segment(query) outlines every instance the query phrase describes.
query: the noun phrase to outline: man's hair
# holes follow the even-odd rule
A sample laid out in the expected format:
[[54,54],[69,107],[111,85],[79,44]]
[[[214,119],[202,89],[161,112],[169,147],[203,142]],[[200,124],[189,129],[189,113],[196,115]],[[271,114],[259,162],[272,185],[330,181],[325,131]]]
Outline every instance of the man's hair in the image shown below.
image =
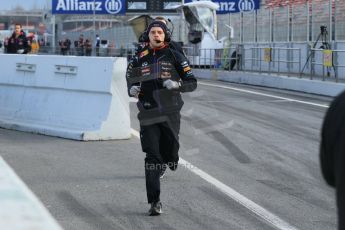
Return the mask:
[[157,21],[164,21],[165,25],[166,24],[169,22],[162,16],[157,16],[157,18],[156,16],[154,20]]
[[16,22],[15,27],[17,26],[21,26],[19,27],[22,28],[22,25],[19,23],[17,23]]

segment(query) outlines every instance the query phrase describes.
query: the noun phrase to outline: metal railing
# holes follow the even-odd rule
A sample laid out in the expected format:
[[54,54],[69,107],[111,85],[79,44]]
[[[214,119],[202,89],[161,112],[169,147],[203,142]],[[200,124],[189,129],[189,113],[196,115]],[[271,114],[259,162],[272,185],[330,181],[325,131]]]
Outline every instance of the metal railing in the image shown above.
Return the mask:
[[[235,45],[231,47],[220,49],[201,49],[197,50],[192,47],[184,47],[186,53],[191,65],[195,68],[229,71],[247,71],[251,72],[283,74],[287,76],[303,77],[306,76],[310,79],[327,80],[336,82],[345,80],[345,50],[333,50],[302,48],[293,48],[265,46],[255,47],[255,45],[245,47],[242,45]],[[306,72],[305,67],[308,67]]]
[[[257,47],[243,48],[243,52],[244,56],[242,65],[245,70],[264,72],[271,73],[283,73],[287,74],[294,73],[299,73],[301,69],[301,49],[299,48],[272,47],[265,46],[263,47]],[[247,62],[251,63],[250,64],[250,69],[247,68]]]
[[[230,47],[219,49],[198,49],[195,47],[183,47],[186,55],[189,60],[190,64],[193,68],[210,69],[218,71],[241,71],[282,74],[289,76],[297,76],[301,77],[306,76],[311,80],[316,79],[327,80],[344,81],[345,77],[345,50],[335,50],[313,49],[309,48],[304,50],[302,55],[303,48],[293,48],[265,46],[255,47],[255,43],[246,47],[242,45],[234,45]],[[41,46],[37,51],[33,51],[32,54],[43,55],[56,55],[106,57],[127,57],[128,61],[135,53],[135,48],[91,48],[93,49],[79,48],[61,49],[60,47],[52,48],[54,47]],[[331,52],[330,64],[325,62],[325,52]]]
[[301,48],[270,47],[266,46],[262,47],[243,47],[243,45],[235,45],[230,47],[219,49],[202,49],[196,50],[191,47],[184,47],[184,48],[192,66],[199,68],[204,68],[222,70],[235,70],[254,71],[270,73],[284,73],[289,74],[291,73],[296,74],[300,73],[302,60],[301,55]]
[[[234,62],[238,63],[240,58],[239,55],[232,55],[240,53],[237,46],[231,46],[231,47],[215,49],[197,49],[194,47],[183,47],[184,53],[185,51],[186,56],[189,60],[191,65],[200,68],[216,69],[233,70],[231,67],[231,63]],[[236,70],[241,69],[238,64]]]
[[338,60],[344,60],[345,54],[345,50],[333,50],[315,49],[311,49],[310,52],[310,79],[312,80],[315,75],[315,73],[317,68],[321,68],[322,70],[322,80],[325,80],[329,78],[334,77],[336,82],[340,81],[339,77],[339,73],[344,73],[345,71],[345,64],[339,64]]

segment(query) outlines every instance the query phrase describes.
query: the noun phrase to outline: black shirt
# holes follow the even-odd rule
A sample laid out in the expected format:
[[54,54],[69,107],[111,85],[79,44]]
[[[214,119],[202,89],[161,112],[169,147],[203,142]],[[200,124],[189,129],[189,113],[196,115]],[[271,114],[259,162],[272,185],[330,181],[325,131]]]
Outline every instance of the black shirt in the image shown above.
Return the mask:
[[17,38],[15,33],[14,32],[10,38],[9,37],[7,49],[7,53],[17,54],[19,50],[23,50],[23,54],[30,52],[31,48],[28,43],[28,41],[26,37],[26,35],[22,30]]

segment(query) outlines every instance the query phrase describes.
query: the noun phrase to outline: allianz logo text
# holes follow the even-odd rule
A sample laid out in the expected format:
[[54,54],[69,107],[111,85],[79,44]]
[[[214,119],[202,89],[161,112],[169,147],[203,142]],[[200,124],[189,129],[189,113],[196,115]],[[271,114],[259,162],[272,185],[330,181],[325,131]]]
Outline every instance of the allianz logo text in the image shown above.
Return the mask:
[[241,0],[237,2],[233,1],[219,1],[215,3],[218,3],[219,7],[218,11],[230,12],[247,11],[253,11],[255,8],[255,2],[252,0]]
[[[104,11],[104,9],[110,14],[116,14],[121,11],[122,7],[122,3],[121,0],[112,0],[100,1],[94,0],[96,1],[68,0],[58,0],[58,2],[56,5],[56,11],[93,11],[100,12]],[[104,7],[103,5],[104,2]]]
[[235,8],[236,3],[234,2],[221,2],[217,3],[219,4],[219,9],[217,10],[222,11],[236,11],[236,6]]

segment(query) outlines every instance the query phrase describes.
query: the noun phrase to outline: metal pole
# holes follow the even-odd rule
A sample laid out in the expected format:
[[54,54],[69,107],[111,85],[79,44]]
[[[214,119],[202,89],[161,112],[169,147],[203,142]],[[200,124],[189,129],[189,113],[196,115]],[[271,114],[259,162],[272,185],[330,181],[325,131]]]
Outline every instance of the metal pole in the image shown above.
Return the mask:
[[240,18],[240,44],[243,44],[243,12],[242,12],[239,14]]
[[309,2],[308,0],[306,4],[307,8],[306,6],[307,16],[307,23],[306,25],[307,29],[306,27],[307,31],[307,37],[306,41],[309,42],[309,37],[310,31],[309,27],[310,29],[310,17],[309,6],[310,8],[309,3]]
[[270,59],[271,59],[269,62],[268,71],[269,75],[271,75],[271,69],[272,57],[273,55],[272,56],[273,51],[272,53],[273,49],[272,50],[271,45],[269,45],[270,51],[270,55],[271,55]]
[[56,20],[55,15],[53,15],[52,20],[52,27],[53,25],[52,34],[53,32],[52,37],[52,46],[55,53],[55,48],[56,32],[56,26],[55,28]]
[[256,42],[257,42],[257,11],[254,11],[253,15],[254,21],[253,25],[254,27],[254,36],[253,41]]
[[254,51],[253,50],[255,49],[251,48],[251,60],[252,62],[251,67],[251,71],[253,71],[254,61]]
[[278,73],[280,73],[280,50],[278,47]]
[[[316,37],[320,27],[317,26],[315,20],[316,17],[315,12],[316,11],[315,6],[315,2],[311,1],[310,4],[311,4],[310,8],[311,6],[311,28],[310,26],[311,30],[311,42],[314,42],[315,40],[314,36],[315,37]],[[316,26],[316,30],[315,28]]]
[[312,52],[311,50],[312,53],[310,54],[312,55],[311,58],[310,66],[311,72],[310,80],[313,80],[313,76],[315,72],[315,50],[314,51],[315,47],[311,48]]
[[334,41],[337,41],[337,31],[338,33],[337,26],[337,10],[336,10],[338,6],[338,1],[336,0],[335,3],[334,19],[334,24],[335,34]]
[[95,36],[96,32],[95,17],[95,0],[93,0],[93,31],[92,40]]
[[260,67],[258,68],[260,68],[259,72],[261,72],[261,49],[262,48],[258,47],[259,55],[259,63]]
[[291,40],[290,40],[291,42],[294,41],[294,22],[293,18],[294,14],[294,7],[292,4],[291,9],[291,17],[290,15],[291,19],[291,30],[290,28],[291,36]]
[[[228,20],[229,18],[229,26],[231,26],[231,15],[232,14],[228,13],[229,17]],[[235,34],[234,34],[232,36],[235,40]],[[231,36],[229,39],[231,40],[229,41],[232,42]],[[233,33],[234,33],[234,29],[233,31],[229,30]],[[231,43],[230,44],[231,47]]]
[[332,29],[333,31],[332,15],[332,0],[329,0],[329,41],[327,42],[331,42],[333,39],[333,34]]
[[270,28],[269,37],[269,42],[273,42],[273,41],[272,37],[273,39],[273,33],[272,35],[273,28],[271,27],[273,27],[272,23],[273,25],[272,18],[272,12],[270,7],[269,10],[269,26],[270,24],[269,30]]
[[[301,60],[302,62],[301,57],[301,48],[298,49],[299,55],[299,67],[298,72],[300,73],[301,71]],[[300,79],[302,76],[300,75]]]
[[287,41],[290,42],[290,30],[292,21],[290,21],[290,6],[288,3],[287,8],[287,21],[288,19],[287,25],[288,23],[287,32]]

